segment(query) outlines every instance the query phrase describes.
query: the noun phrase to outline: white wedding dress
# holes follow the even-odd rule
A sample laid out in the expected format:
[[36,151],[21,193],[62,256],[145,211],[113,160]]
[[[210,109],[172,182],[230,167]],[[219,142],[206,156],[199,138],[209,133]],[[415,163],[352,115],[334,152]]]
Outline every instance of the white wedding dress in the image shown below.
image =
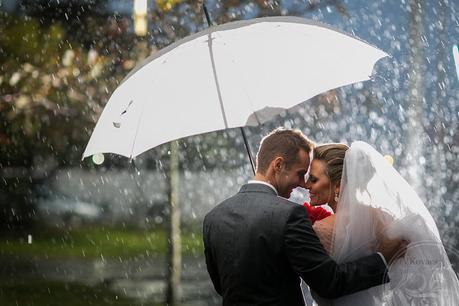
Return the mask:
[[[393,238],[403,238],[410,242],[405,256],[390,263],[389,274],[391,282],[333,300],[317,299],[319,305],[449,305],[459,305],[459,282],[447,256],[434,220],[418,195],[393,167],[369,144],[362,142],[354,142],[346,153],[341,184],[341,191],[334,222],[333,238],[331,244],[331,255],[338,263],[350,261],[376,252],[380,235],[384,233]],[[321,237],[320,230],[317,235]]]

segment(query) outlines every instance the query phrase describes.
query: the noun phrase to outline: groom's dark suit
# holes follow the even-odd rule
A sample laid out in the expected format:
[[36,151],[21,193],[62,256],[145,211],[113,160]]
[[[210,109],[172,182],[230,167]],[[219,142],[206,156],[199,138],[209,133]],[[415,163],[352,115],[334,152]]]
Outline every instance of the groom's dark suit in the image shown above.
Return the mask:
[[281,306],[304,305],[300,285],[300,276],[315,291],[324,298],[332,298],[348,294],[380,284],[385,280],[386,267],[378,253],[346,264],[338,264],[328,256],[312,228],[306,210],[301,206],[276,195],[275,191],[266,185],[254,183],[242,186],[240,192],[218,205],[205,216],[203,234],[207,268],[216,290],[223,298],[223,305],[277,305]]

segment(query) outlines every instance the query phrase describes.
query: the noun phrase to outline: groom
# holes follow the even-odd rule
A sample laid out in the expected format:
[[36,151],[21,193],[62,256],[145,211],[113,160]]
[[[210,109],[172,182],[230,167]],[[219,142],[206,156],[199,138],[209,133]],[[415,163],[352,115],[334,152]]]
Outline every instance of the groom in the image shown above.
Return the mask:
[[207,268],[216,291],[223,297],[223,305],[277,305],[281,306],[304,305],[300,284],[300,276],[316,293],[325,298],[333,298],[345,295],[383,283],[387,278],[387,267],[385,261],[390,261],[399,248],[400,241],[386,240],[381,243],[380,252],[349,263],[337,264],[324,250],[312,227],[304,207],[287,200],[293,189],[299,186],[304,187],[304,177],[307,172],[310,161],[309,155],[313,145],[300,131],[285,129],[277,129],[263,138],[257,156],[257,169],[255,178],[244,185],[237,194],[224,201],[207,214],[204,221],[203,235]]

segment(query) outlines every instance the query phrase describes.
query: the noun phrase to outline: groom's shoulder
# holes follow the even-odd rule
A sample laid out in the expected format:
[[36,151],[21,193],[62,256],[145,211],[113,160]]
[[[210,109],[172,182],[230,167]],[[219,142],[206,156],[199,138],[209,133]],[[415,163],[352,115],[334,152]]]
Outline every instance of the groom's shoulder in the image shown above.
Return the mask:
[[265,193],[255,194],[250,194],[238,192],[232,196],[224,200],[215,206],[207,215],[219,214],[223,211],[228,210],[239,208],[243,209],[254,210],[261,209],[265,211],[267,210],[282,211],[288,212],[292,210],[299,208],[297,207],[303,208],[302,206],[285,198],[278,196],[274,194]]
[[223,200],[223,201],[219,203],[215,206],[207,213],[205,217],[206,219],[214,214],[218,214],[220,210],[224,209],[233,202],[233,198],[237,195],[234,195],[230,197]]
[[302,215],[307,214],[306,210],[303,205],[296,203],[284,198],[280,197],[279,196],[278,202],[279,200],[279,205],[277,205],[277,209],[283,213],[281,214],[284,214],[286,218],[290,218],[293,215]]

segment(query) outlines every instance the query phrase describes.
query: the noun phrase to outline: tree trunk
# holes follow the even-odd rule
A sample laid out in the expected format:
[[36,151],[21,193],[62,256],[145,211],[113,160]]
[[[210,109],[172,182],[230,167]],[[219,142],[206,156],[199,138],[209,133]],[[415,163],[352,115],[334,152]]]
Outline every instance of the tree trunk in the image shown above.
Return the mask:
[[168,237],[169,248],[168,257],[168,276],[167,299],[167,304],[170,306],[175,306],[180,305],[181,299],[181,287],[180,283],[181,279],[181,265],[182,261],[181,252],[180,216],[179,195],[179,169],[178,146],[177,141],[172,141],[170,147],[170,166],[169,185],[170,219]]

